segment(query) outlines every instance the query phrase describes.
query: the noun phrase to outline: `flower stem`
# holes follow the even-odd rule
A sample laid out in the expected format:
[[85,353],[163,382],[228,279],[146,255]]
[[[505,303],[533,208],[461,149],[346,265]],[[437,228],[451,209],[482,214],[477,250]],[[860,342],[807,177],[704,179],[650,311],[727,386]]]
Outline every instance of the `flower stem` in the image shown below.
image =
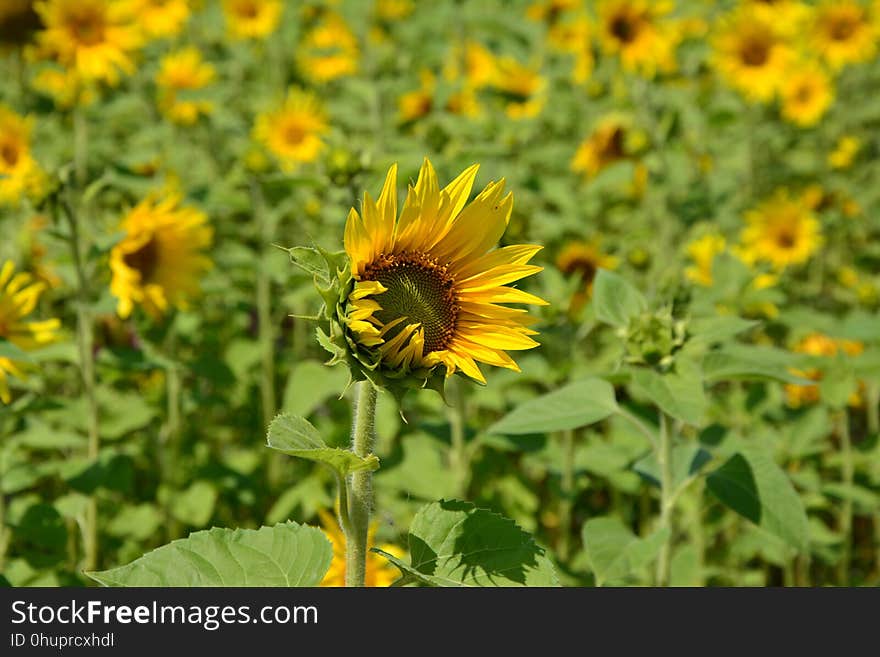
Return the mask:
[[[848,585],[851,556],[851,535],[853,515],[853,507],[851,498],[847,494],[842,502],[839,526],[843,539],[841,559],[838,565],[838,584],[842,586]],[[852,444],[849,427],[849,413],[844,409],[838,417],[837,430],[840,439],[841,459],[841,473],[842,481],[847,491],[851,490],[854,480],[854,466]]]
[[[372,474],[369,470],[352,473],[348,482],[348,521],[350,531],[346,538],[346,554],[345,581],[347,587],[361,587],[365,585],[365,578],[368,532],[372,503]],[[357,456],[366,457],[372,452],[375,435],[376,390],[370,382],[362,381],[357,384],[353,413],[352,440],[352,450]]]
[[457,496],[461,498],[466,497],[469,475],[469,456],[465,439],[466,411],[466,404],[462,381],[455,376],[450,383],[450,391],[452,399],[452,406],[449,410],[449,418],[451,442],[450,463],[455,481],[455,488]]
[[669,531],[661,547],[657,565],[656,578],[656,586],[669,586],[672,540],[672,513],[674,501],[672,462],[672,439],[667,416],[661,412],[659,438],[656,454],[657,460],[660,467],[661,487],[660,516],[659,529]]
[[81,108],[77,108],[73,113],[74,161],[74,171],[76,183],[80,189],[84,188],[87,181],[88,171],[88,125],[84,112]]
[[561,478],[561,498],[559,504],[559,526],[560,530],[558,550],[558,555],[561,561],[567,561],[571,551],[571,523],[574,498],[575,462],[575,430],[569,429],[561,433],[563,452],[563,458]]

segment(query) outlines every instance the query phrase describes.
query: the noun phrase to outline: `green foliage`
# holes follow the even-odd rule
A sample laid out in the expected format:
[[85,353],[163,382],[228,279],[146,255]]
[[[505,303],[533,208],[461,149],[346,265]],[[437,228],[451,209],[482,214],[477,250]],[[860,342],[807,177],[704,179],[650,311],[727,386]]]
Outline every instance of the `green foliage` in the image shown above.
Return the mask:
[[325,464],[342,476],[359,471],[372,471],[379,468],[379,459],[374,455],[362,458],[347,450],[328,447],[321,438],[317,430],[305,418],[283,414],[276,417],[270,425],[268,433],[268,446],[283,453],[300,458]]

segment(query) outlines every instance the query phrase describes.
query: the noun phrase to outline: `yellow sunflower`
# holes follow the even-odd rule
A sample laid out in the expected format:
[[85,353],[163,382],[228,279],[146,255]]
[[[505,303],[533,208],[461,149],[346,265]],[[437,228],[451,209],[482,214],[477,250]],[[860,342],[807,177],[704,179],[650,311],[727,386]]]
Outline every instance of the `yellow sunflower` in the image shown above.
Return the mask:
[[[23,272],[14,275],[14,265],[12,261],[7,261],[0,270],[0,346],[6,341],[19,350],[31,350],[54,340],[60,327],[60,320],[26,321],[25,317],[32,313],[45,287],[44,283],[34,281],[31,275]],[[8,376],[23,378],[22,364],[7,356],[0,356],[0,401],[7,404],[11,401],[8,380]]]
[[374,11],[377,18],[382,21],[388,22],[392,22],[401,20],[412,14],[415,9],[415,3],[411,0],[375,0]]
[[45,25],[45,29],[37,34],[40,51],[47,57],[76,72],[79,77],[86,81],[101,81],[114,85],[119,81],[120,73],[131,74],[134,69],[131,53],[141,46],[141,34],[133,20],[129,6],[121,0],[41,0],[35,6]]
[[185,125],[195,124],[201,116],[209,114],[212,110],[212,104],[206,100],[180,99],[177,92],[199,90],[209,85],[214,80],[215,71],[212,65],[203,61],[201,53],[194,47],[189,47],[169,54],[162,59],[156,78],[158,90],[158,103],[160,111],[172,121]]
[[[864,351],[864,344],[858,341],[842,339],[836,339],[821,333],[815,332],[807,335],[796,344],[794,352],[824,358],[830,358],[835,356],[840,352],[848,356],[856,356]],[[785,384],[785,390],[787,402],[790,407],[796,408],[818,402],[821,396],[819,385]],[[791,368],[791,372],[797,376],[814,381],[818,384],[824,376],[820,368],[811,367],[804,369]],[[862,401],[858,389],[851,394],[847,405],[858,406]]]
[[329,130],[325,111],[315,95],[292,87],[279,108],[260,114],[257,118],[254,130],[254,138],[275,156],[283,170],[290,172],[302,164],[315,161],[325,145],[321,136]]
[[283,10],[283,3],[279,0],[223,0],[223,8],[227,29],[231,37],[236,40],[253,39],[262,39],[273,33],[280,23]]
[[795,36],[809,18],[811,14],[811,7],[800,0],[746,0],[745,5],[763,19],[774,24],[788,36]]
[[548,31],[548,43],[559,51],[573,55],[574,61],[572,76],[573,81],[579,84],[583,83],[591,76],[595,62],[591,39],[592,28],[590,22],[586,16],[578,14],[554,24]]
[[420,74],[420,88],[403,94],[398,100],[399,117],[402,122],[410,122],[428,115],[432,111],[436,86],[436,76],[429,70],[423,70]]
[[848,64],[869,61],[876,54],[878,35],[878,26],[873,22],[867,9],[857,2],[850,0],[835,0],[831,2],[825,2],[816,8],[811,28],[811,44],[829,65],[836,69]]
[[298,59],[301,72],[313,82],[323,83],[353,74],[358,70],[359,49],[356,37],[342,17],[334,13],[329,13],[307,32],[300,46]]
[[138,25],[145,36],[152,39],[157,39],[176,36],[181,32],[190,15],[189,0],[127,0],[129,4],[129,10],[132,16],[136,16]]
[[861,147],[861,142],[856,136],[846,135],[839,139],[834,149],[828,156],[828,162],[831,167],[835,169],[848,169],[852,164]]
[[30,152],[30,135],[33,123],[30,118],[21,117],[6,107],[0,104],[0,205],[16,206],[25,196],[39,194],[46,177]]
[[154,320],[159,320],[171,306],[185,310],[189,299],[199,293],[201,276],[211,267],[211,262],[204,252],[212,243],[213,232],[204,213],[194,208],[180,206],[180,196],[173,195],[163,200],[146,199],[133,208],[122,221],[121,228],[126,236],[112,248],[110,258],[112,277],[110,292],[118,299],[117,312],[122,319],[130,316],[135,305],[141,305]]
[[497,74],[497,61],[495,55],[483,45],[477,42],[470,41],[462,45],[456,46],[452,50],[444,68],[444,77],[451,81],[462,79],[468,88],[478,90],[493,83]]
[[512,119],[530,118],[538,115],[544,107],[546,82],[537,70],[521,64],[511,57],[502,57],[497,60],[497,67],[493,85],[500,93],[505,102],[505,112]]
[[817,64],[811,62],[796,67],[787,74],[781,90],[782,106],[782,115],[788,120],[802,127],[812,126],[819,122],[833,102],[834,96],[833,84],[828,74]]
[[713,233],[709,233],[691,242],[687,248],[687,253],[694,264],[685,269],[685,274],[687,278],[703,286],[709,286],[713,284],[712,268],[716,256],[724,252],[726,248],[726,242],[723,236]]
[[95,100],[96,95],[94,89],[89,85],[84,85],[77,73],[73,70],[49,66],[38,71],[32,81],[34,89],[50,98],[59,109],[70,109],[76,106],[87,106]]
[[531,20],[538,22],[543,22],[550,26],[555,25],[566,13],[580,9],[584,0],[539,0],[529,5],[526,10],[526,16]]
[[766,14],[755,11],[753,7],[744,6],[722,20],[713,44],[714,52],[713,62],[719,72],[731,86],[738,90],[751,100],[768,102],[780,88],[793,55],[793,51],[776,21],[771,21]]
[[[332,544],[333,550],[333,556],[329,569],[319,585],[323,587],[345,587],[345,553],[346,539],[335,518],[326,511],[319,511],[321,526],[325,534]],[[374,545],[377,526],[374,522],[368,531],[365,579],[365,587],[388,587],[401,576],[398,569],[380,555],[370,551]],[[376,547],[401,559],[405,556],[403,551],[398,546],[391,544],[382,544]]]
[[606,54],[619,57],[624,70],[639,72],[651,78],[658,72],[673,72],[676,67],[675,52],[682,38],[678,25],[665,17],[673,10],[673,3],[664,1],[658,2],[651,0],[602,0],[598,6],[598,35],[600,46]]
[[573,241],[565,245],[557,257],[556,262],[557,268],[565,274],[578,276],[583,286],[571,299],[570,310],[577,311],[592,297],[593,282],[599,269],[613,270],[618,267],[619,259],[612,255],[605,253],[601,247],[599,240],[590,241]]
[[622,117],[615,115],[609,115],[600,120],[591,134],[581,142],[570,164],[571,171],[584,175],[588,179],[593,177],[608,166],[626,158],[630,149],[628,143],[631,139],[629,121]]
[[20,46],[29,42],[32,35],[41,25],[41,21],[34,8],[35,0],[4,0],[0,5],[0,48],[7,46]]
[[816,251],[822,243],[821,225],[803,199],[791,198],[786,190],[781,190],[744,216],[747,224],[742,233],[740,255],[749,264],[760,261],[767,262],[777,269],[806,262]]
[[526,264],[543,247],[525,244],[492,249],[506,228],[512,209],[512,194],[504,195],[504,181],[490,183],[470,204],[466,204],[479,166],[471,166],[444,188],[440,190],[435,170],[426,158],[414,187],[410,186],[401,214],[397,217],[396,165],[391,167],[377,203],[365,193],[361,214],[352,208],[345,227],[345,246],[355,284],[346,301],[344,321],[360,349],[367,350],[384,371],[404,375],[410,370],[427,371],[444,364],[447,378],[459,370],[474,380],[486,382],[477,362],[520,371],[506,350],[530,349],[538,345],[530,336],[537,333],[527,327],[534,322],[525,310],[498,305],[504,303],[547,304],[542,299],[507,284],[541,271],[542,267]]

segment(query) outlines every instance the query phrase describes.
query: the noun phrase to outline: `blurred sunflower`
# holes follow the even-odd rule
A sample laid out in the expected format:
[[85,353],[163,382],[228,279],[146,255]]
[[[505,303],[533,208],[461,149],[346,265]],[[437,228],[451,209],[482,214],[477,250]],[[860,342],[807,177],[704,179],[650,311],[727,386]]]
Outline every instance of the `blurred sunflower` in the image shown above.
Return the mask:
[[420,87],[401,96],[398,101],[399,118],[403,122],[410,122],[428,115],[433,107],[436,84],[436,77],[430,70],[424,69],[420,72]]
[[[863,352],[864,346],[862,342],[852,340],[836,339],[821,333],[815,332],[807,335],[797,343],[794,348],[795,352],[819,358],[831,358],[841,352],[849,356],[856,356]],[[785,389],[787,403],[791,407],[796,408],[819,401],[821,397],[819,385],[786,384]],[[791,368],[791,374],[818,382],[823,378],[823,372],[817,366],[803,369]],[[858,406],[861,402],[861,397],[857,389],[851,395],[848,401],[849,406]]]
[[356,37],[342,17],[334,13],[329,13],[307,32],[300,45],[298,58],[299,66],[303,75],[314,82],[323,83],[353,74],[358,70],[359,49]]
[[212,243],[213,232],[204,213],[194,208],[180,206],[180,196],[172,195],[162,200],[146,199],[133,208],[122,221],[121,228],[126,236],[112,248],[110,258],[112,277],[110,292],[118,299],[117,312],[121,318],[130,317],[135,305],[140,305],[157,322],[171,306],[185,310],[189,299],[199,293],[201,276],[211,267],[211,261],[204,253]]
[[828,165],[835,169],[848,169],[852,164],[861,147],[861,142],[857,137],[849,135],[844,135],[838,141],[833,151],[828,156]]
[[505,112],[511,119],[531,118],[537,116],[543,108],[546,100],[544,92],[546,85],[546,81],[536,69],[524,66],[511,57],[504,57],[497,60],[497,67],[493,85],[500,94],[505,103]]
[[[318,512],[323,531],[332,544],[333,556],[329,569],[319,585],[323,587],[345,587],[345,551],[346,539],[333,515],[326,511],[322,510]],[[373,523],[368,531],[365,582],[366,587],[385,587],[389,586],[400,577],[399,571],[388,561],[380,555],[371,551],[374,546],[377,524]],[[405,556],[404,551],[394,544],[379,544],[378,548],[401,559]]]
[[[39,321],[25,321],[25,317],[31,314],[46,286],[41,282],[34,282],[30,274],[23,272],[15,274],[13,261],[6,261],[0,271],[0,343],[7,342],[17,349],[27,351],[53,341],[60,326],[60,320],[56,318]],[[11,401],[8,381],[8,377],[24,378],[22,364],[9,357],[0,356],[0,401],[7,404]]]
[[45,25],[45,29],[38,33],[38,56],[55,61],[74,72],[85,81],[102,81],[112,85],[118,83],[121,73],[132,74],[135,68],[130,54],[142,45],[141,35],[127,4],[119,0],[41,0],[35,6]]
[[86,106],[94,102],[96,95],[94,89],[90,86],[83,84],[76,71],[52,66],[40,69],[32,80],[32,85],[35,90],[51,99],[56,106],[61,109],[70,109],[76,106]]
[[675,24],[665,19],[674,7],[673,2],[646,0],[601,0],[598,6],[598,34],[600,46],[606,54],[619,57],[624,70],[639,72],[651,78],[658,72],[672,72],[676,69],[675,52],[682,37]]
[[725,80],[751,100],[769,101],[780,88],[793,55],[793,50],[776,23],[771,21],[766,15],[755,11],[753,7],[744,6],[720,21],[720,27],[714,38],[714,65]]
[[591,76],[595,63],[591,39],[591,24],[585,15],[575,15],[565,20],[560,20],[551,27],[548,33],[548,40],[551,46],[562,52],[570,54],[574,57],[574,64],[572,74],[573,81],[579,84],[584,83]]
[[817,250],[822,242],[821,225],[803,199],[791,198],[786,190],[781,190],[745,215],[747,225],[742,232],[742,244],[738,254],[749,264],[759,261],[767,262],[777,269],[806,262]]
[[236,40],[255,39],[262,39],[273,33],[279,26],[283,10],[283,3],[279,0],[223,0],[223,9],[227,29],[231,37]]
[[782,108],[782,115],[788,120],[802,127],[812,126],[819,122],[833,102],[834,98],[834,91],[833,84],[828,74],[817,63],[811,62],[797,66],[788,72],[781,88]]
[[315,161],[325,145],[321,136],[328,131],[326,113],[315,94],[291,87],[282,105],[278,108],[261,114],[257,117],[254,130],[254,138],[275,156],[284,171],[293,171],[301,164]]
[[441,191],[433,166],[425,159],[414,187],[410,186],[401,214],[397,219],[396,165],[390,168],[377,203],[365,193],[361,214],[352,208],[345,227],[345,246],[355,283],[345,303],[343,319],[370,368],[382,366],[389,375],[402,376],[413,370],[429,375],[437,365],[445,365],[447,378],[459,370],[476,381],[486,383],[477,362],[520,371],[506,350],[530,349],[538,345],[530,336],[537,333],[527,327],[534,321],[525,310],[497,305],[504,303],[547,304],[542,299],[506,284],[540,272],[542,267],[526,264],[543,247],[532,245],[516,245],[491,250],[506,229],[512,209],[512,194],[503,195],[504,181],[490,183],[470,204],[466,204],[479,166],[470,166]]
[[486,87],[494,82],[497,72],[497,61],[495,55],[479,42],[470,41],[465,44],[453,48],[444,68],[444,77],[448,80],[453,81],[463,78],[467,87],[476,90]]
[[11,206],[17,205],[25,196],[39,194],[45,181],[45,176],[30,152],[30,135],[33,123],[31,119],[20,116],[5,106],[0,105],[0,206],[6,205]]
[[831,2],[825,2],[816,8],[811,28],[812,45],[831,67],[840,68],[848,64],[867,61],[873,57],[876,52],[878,35],[878,26],[873,23],[867,9],[857,2],[850,0],[835,0]]
[[716,256],[724,252],[726,248],[726,241],[723,236],[716,233],[709,233],[691,242],[687,247],[687,253],[694,264],[685,269],[685,275],[690,280],[707,287],[713,284],[712,268]]
[[144,36],[151,39],[159,39],[179,35],[190,15],[189,0],[128,0],[130,14],[137,17],[137,22]]
[[33,35],[41,26],[40,18],[35,9],[35,0],[4,0],[0,5],[0,49],[5,46],[20,46],[28,43]]
[[415,3],[411,0],[376,0],[374,6],[375,15],[380,21],[391,22],[402,20],[412,14],[415,9]]
[[571,162],[570,167],[572,171],[583,174],[586,178],[592,178],[605,168],[627,157],[627,133],[629,129],[629,122],[620,116],[610,115],[601,119],[591,135],[581,142]]
[[549,26],[556,25],[564,15],[569,12],[575,11],[581,8],[583,4],[583,0],[538,0],[530,4],[526,9],[526,16],[531,20],[538,22],[542,22]]
[[599,240],[590,241],[573,241],[566,244],[562,249],[556,259],[557,268],[566,275],[574,275],[578,276],[584,288],[574,295],[571,301],[570,310],[577,311],[592,297],[593,282],[599,269],[613,270],[617,268],[619,263],[618,258],[603,251]]
[[215,71],[212,65],[203,61],[200,51],[194,47],[188,47],[167,55],[161,60],[160,69],[156,76],[156,82],[158,90],[158,105],[161,112],[172,121],[184,125],[196,124],[200,116],[209,114],[214,107],[208,100],[180,99],[177,92],[199,90],[209,85],[215,79]]
[[803,27],[805,22],[810,17],[812,8],[800,0],[745,0],[745,4],[749,10],[753,11],[766,21],[776,25],[787,36],[795,36]]

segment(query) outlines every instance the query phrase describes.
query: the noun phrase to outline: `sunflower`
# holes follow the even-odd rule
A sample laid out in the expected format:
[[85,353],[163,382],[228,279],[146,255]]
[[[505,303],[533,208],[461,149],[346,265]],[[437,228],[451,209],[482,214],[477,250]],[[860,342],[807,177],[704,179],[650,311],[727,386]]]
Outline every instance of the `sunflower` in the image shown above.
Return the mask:
[[497,67],[493,85],[505,102],[505,112],[512,119],[530,118],[538,115],[544,107],[546,82],[537,70],[523,65],[509,57],[503,57],[497,60]]
[[479,42],[470,41],[462,45],[456,46],[451,52],[444,69],[444,77],[448,80],[453,81],[463,78],[465,84],[469,89],[478,90],[488,86],[494,82],[497,74],[497,61],[495,55]]
[[5,0],[0,5],[0,47],[7,46],[20,46],[27,43],[35,31],[41,27],[41,21],[34,8],[35,0]]
[[423,70],[420,74],[420,88],[403,94],[398,100],[399,117],[402,122],[407,123],[423,117],[430,113],[433,107],[436,84],[436,76],[429,70]]
[[538,0],[527,7],[526,11],[526,15],[531,21],[542,22],[550,26],[557,24],[562,17],[567,13],[578,10],[582,7],[583,0]]
[[595,63],[591,40],[591,24],[585,15],[575,15],[557,22],[548,30],[548,41],[550,45],[561,52],[573,55],[574,59],[574,65],[572,75],[574,82],[580,84],[586,81],[592,73]]
[[687,278],[699,284],[707,287],[713,284],[712,268],[716,256],[724,252],[726,248],[726,242],[723,236],[711,232],[695,240],[688,245],[687,252],[694,264],[684,270]]
[[35,5],[46,27],[38,35],[39,53],[73,71],[85,81],[102,81],[112,85],[118,83],[121,72],[129,75],[135,70],[131,55],[141,44],[141,36],[126,3],[119,0],[42,0]]
[[129,10],[133,16],[137,16],[137,22],[145,36],[152,39],[157,39],[176,36],[181,32],[190,15],[189,0],[127,0],[129,4]]
[[861,147],[861,142],[856,136],[846,135],[839,139],[834,149],[828,156],[828,164],[835,169],[848,169],[852,164]]
[[179,91],[193,91],[202,89],[211,83],[215,76],[215,70],[210,64],[203,61],[201,53],[194,47],[188,47],[167,55],[162,60],[156,78],[158,90],[158,104],[162,113],[174,122],[185,125],[195,124],[200,116],[208,114],[212,111],[212,104],[204,100],[182,99],[177,96]]
[[31,81],[35,90],[51,99],[56,106],[61,109],[70,109],[76,106],[86,106],[94,102],[96,95],[94,89],[88,85],[84,85],[75,70],[70,70],[51,66],[40,69]]
[[727,82],[751,100],[760,101],[769,101],[780,88],[793,55],[793,51],[776,22],[771,21],[766,14],[755,11],[753,7],[745,6],[723,19],[714,40],[714,65]]
[[223,10],[228,32],[232,38],[237,40],[252,39],[262,39],[273,33],[280,23],[283,7],[281,0],[223,0]]
[[316,95],[291,87],[282,105],[278,108],[261,114],[257,118],[254,130],[254,138],[265,146],[278,160],[283,170],[290,172],[295,170],[301,164],[315,161],[325,145],[321,137],[328,129],[326,114]]
[[599,269],[613,270],[617,268],[619,263],[618,258],[603,251],[598,240],[590,241],[573,241],[565,245],[557,257],[556,262],[557,268],[565,274],[578,276],[584,288],[575,294],[571,301],[570,310],[575,311],[582,307],[592,296],[593,283]]
[[314,82],[323,83],[353,74],[358,68],[359,47],[356,37],[342,17],[334,13],[329,13],[322,18],[320,22],[307,32],[300,46],[298,59],[300,68],[303,74]]
[[[815,332],[807,335],[797,343],[793,350],[797,353],[804,354],[821,359],[828,359],[834,357],[839,353],[852,357],[861,354],[864,350],[864,344],[858,341],[833,338],[821,333]],[[818,385],[785,384],[785,390],[788,406],[795,408],[820,401],[820,389]],[[804,369],[791,368],[791,373],[797,376],[814,381],[818,384],[823,379],[823,371],[817,367],[809,367]],[[848,401],[849,406],[858,406],[861,402],[861,397],[857,389],[851,395]]]
[[791,198],[786,190],[781,190],[744,216],[747,224],[742,233],[741,257],[749,264],[759,261],[767,262],[777,269],[806,262],[816,251],[822,242],[821,225],[803,199]]
[[639,72],[648,77],[652,77],[658,72],[672,72],[676,69],[675,52],[681,40],[681,33],[676,24],[665,18],[672,9],[672,3],[647,0],[604,0],[598,4],[598,34],[600,46],[606,54],[619,57],[624,70]]
[[[319,585],[323,587],[345,587],[345,553],[346,539],[335,518],[329,512],[321,510],[318,513],[323,531],[332,544],[333,556],[329,569]],[[374,545],[377,526],[374,522],[368,531],[365,582],[366,587],[388,587],[400,577],[399,570],[383,557],[370,550]],[[397,546],[392,544],[380,544],[378,548],[401,559],[405,553]]]
[[[7,260],[0,271],[0,343],[10,343],[13,349],[24,350],[31,350],[54,340],[60,327],[60,320],[54,319],[39,321],[25,321],[25,317],[32,313],[45,287],[44,283],[34,281],[31,275],[23,272],[14,275],[14,263]],[[21,364],[7,356],[0,356],[0,401],[7,404],[11,401],[8,380],[9,375],[19,378],[24,378]]]
[[814,126],[822,118],[832,103],[834,98],[833,84],[827,73],[817,63],[808,63],[797,67],[788,73],[781,89],[782,107],[782,115],[788,120],[802,127]]
[[590,136],[583,140],[579,146],[570,164],[571,171],[584,175],[587,178],[591,178],[607,167],[628,157],[629,122],[623,118],[616,115],[609,115],[600,121]]
[[399,21],[412,14],[415,9],[415,3],[411,0],[376,0],[374,6],[375,16],[380,20],[386,22],[392,22]]
[[543,247],[523,244],[490,250],[506,229],[512,209],[512,194],[504,195],[504,180],[490,183],[471,203],[466,205],[479,165],[470,166],[441,191],[433,166],[425,159],[414,187],[410,186],[401,214],[397,219],[396,164],[390,168],[377,203],[365,193],[361,214],[351,209],[345,228],[345,244],[354,284],[346,299],[343,319],[358,350],[365,350],[369,368],[381,367],[390,375],[402,376],[414,369],[428,377],[436,365],[444,365],[447,378],[459,370],[473,379],[486,382],[476,362],[520,370],[506,350],[530,349],[538,345],[530,336],[537,333],[527,327],[533,322],[525,310],[497,305],[503,303],[546,304],[542,299],[507,284],[541,271],[541,267],[526,264]]
[[21,116],[0,104],[0,206],[6,205],[13,206],[18,204],[24,196],[39,194],[46,177],[32,156],[30,150],[30,135],[32,127],[32,120]]
[[811,7],[799,0],[747,0],[745,4],[749,9],[753,11],[763,19],[775,25],[788,36],[795,36],[809,18],[811,14]]
[[872,21],[867,9],[856,2],[849,0],[834,0],[834,2],[825,2],[816,9],[811,28],[811,41],[814,48],[832,68],[838,69],[848,64],[868,61],[875,55],[877,46],[878,28]]
[[149,197],[133,208],[122,221],[121,228],[126,236],[111,250],[110,263],[112,274],[110,292],[118,299],[117,312],[121,318],[129,318],[135,305],[141,305],[154,320],[159,320],[171,306],[185,310],[189,299],[199,293],[201,276],[211,267],[211,260],[203,253],[211,244],[213,232],[204,213],[193,208],[181,207],[179,196],[172,195],[161,201]]

